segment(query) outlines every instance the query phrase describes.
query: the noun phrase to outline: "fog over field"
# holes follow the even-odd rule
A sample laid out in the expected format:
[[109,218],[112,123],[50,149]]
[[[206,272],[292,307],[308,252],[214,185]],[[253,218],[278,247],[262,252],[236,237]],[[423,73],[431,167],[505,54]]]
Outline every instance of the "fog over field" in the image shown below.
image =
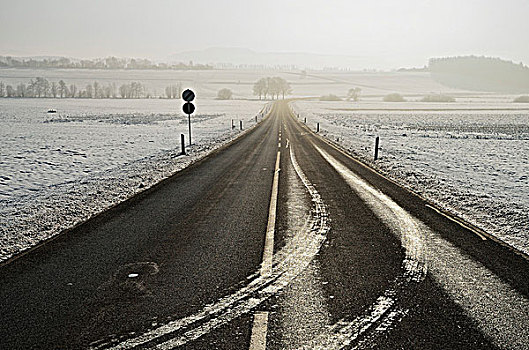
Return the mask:
[[[529,9],[529,3],[523,0],[489,1],[421,1],[411,0],[399,1],[383,0],[368,2],[338,0],[326,1],[246,1],[242,0],[214,1],[201,0],[189,2],[156,0],[148,2],[133,0],[102,1],[54,0],[49,1],[21,0],[1,3],[0,8],[0,55],[25,56],[62,56],[84,58],[113,56],[124,57],[139,57],[161,60],[184,58],[207,62],[220,61],[226,63],[274,63],[261,57],[251,61],[251,50],[258,53],[288,54],[291,62],[281,62],[300,66],[313,65],[317,68],[337,66],[352,69],[389,69],[403,67],[423,67],[431,57],[471,55],[500,57],[517,62],[529,62],[529,50],[525,35],[529,30],[529,24],[526,20]],[[241,48],[237,52],[217,50],[201,52],[207,48]],[[328,55],[324,60],[302,54]],[[199,51],[192,56],[188,52]]]

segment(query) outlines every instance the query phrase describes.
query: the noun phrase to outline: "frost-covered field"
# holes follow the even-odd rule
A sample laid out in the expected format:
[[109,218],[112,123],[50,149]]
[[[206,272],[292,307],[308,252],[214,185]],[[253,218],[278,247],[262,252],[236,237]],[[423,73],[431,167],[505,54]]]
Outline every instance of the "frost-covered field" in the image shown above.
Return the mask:
[[[421,103],[393,103],[296,101],[294,107],[313,129],[319,121],[322,134],[340,144],[354,154],[404,185],[515,247],[529,254],[529,112],[526,106],[509,103],[500,103],[496,101],[484,104],[452,104],[436,105]],[[380,136],[380,158],[376,163],[372,162],[375,136]],[[452,110],[441,111],[444,107]]]
[[[355,72],[309,71],[304,74],[300,71],[282,71],[261,69],[249,70],[206,70],[202,71],[152,70],[112,70],[62,69],[10,69],[0,68],[0,81],[15,86],[20,83],[28,83],[32,78],[41,77],[57,82],[62,79],[68,84],[75,84],[81,88],[96,81],[101,84],[114,83],[118,85],[134,81],[141,82],[150,92],[156,96],[164,95],[164,88],[171,84],[181,83],[184,88],[192,87],[199,97],[214,98],[219,90],[223,88],[232,89],[234,98],[255,98],[252,88],[254,83],[261,78],[278,76],[287,80],[292,85],[294,96],[320,96],[326,94],[335,94],[343,97],[351,87],[361,87],[363,97],[377,95],[377,99],[386,94],[396,92],[406,95],[428,94],[441,92],[451,94],[460,93],[460,91],[445,87],[432,80],[429,73],[419,72],[379,72],[375,73],[363,72]],[[473,95],[479,96],[483,94],[477,93]]]
[[[187,118],[180,112],[181,102],[177,100],[119,100],[0,99],[0,242],[0,261],[5,259],[123,200],[181,169],[210,151],[229,141],[240,133],[238,129],[231,130],[231,119],[238,126],[239,120],[243,120],[245,130],[255,124],[255,116],[260,114],[266,103],[257,101],[223,101],[198,99],[195,104],[198,108],[192,117],[193,127],[193,143],[188,156],[180,156],[180,134],[184,133],[187,141]],[[57,116],[46,113],[49,108],[57,108]]]

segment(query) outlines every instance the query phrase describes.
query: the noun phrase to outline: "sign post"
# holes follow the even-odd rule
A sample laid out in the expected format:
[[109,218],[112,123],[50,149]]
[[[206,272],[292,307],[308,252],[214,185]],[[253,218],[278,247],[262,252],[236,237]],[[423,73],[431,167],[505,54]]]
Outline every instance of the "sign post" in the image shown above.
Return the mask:
[[182,93],[182,97],[186,102],[183,106],[183,112],[187,114],[188,115],[189,137],[189,146],[191,146],[191,121],[190,117],[193,112],[194,112],[195,108],[195,106],[190,102],[194,100],[195,96],[194,92],[188,89],[187,89]]

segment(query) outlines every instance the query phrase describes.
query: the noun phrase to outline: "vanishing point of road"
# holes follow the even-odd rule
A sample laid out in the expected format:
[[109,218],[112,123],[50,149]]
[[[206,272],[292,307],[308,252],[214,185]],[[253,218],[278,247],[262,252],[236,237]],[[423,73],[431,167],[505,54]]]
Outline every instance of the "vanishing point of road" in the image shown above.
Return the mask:
[[276,102],[263,120],[243,136],[153,187],[70,230],[31,251],[0,266],[0,348],[9,349],[404,349],[529,349],[529,258],[392,182],[311,131],[291,110],[287,102]]

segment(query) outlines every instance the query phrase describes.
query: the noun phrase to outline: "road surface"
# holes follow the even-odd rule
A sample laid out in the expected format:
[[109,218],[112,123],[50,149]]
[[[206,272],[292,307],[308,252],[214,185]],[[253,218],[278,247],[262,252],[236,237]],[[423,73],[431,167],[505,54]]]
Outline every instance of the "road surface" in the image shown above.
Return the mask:
[[4,349],[173,349],[366,349],[529,349],[529,260],[524,256],[477,230],[448,216],[429,203],[361,164],[302,124],[286,102],[277,102],[260,124],[239,139],[152,188],[0,267],[1,343]]

